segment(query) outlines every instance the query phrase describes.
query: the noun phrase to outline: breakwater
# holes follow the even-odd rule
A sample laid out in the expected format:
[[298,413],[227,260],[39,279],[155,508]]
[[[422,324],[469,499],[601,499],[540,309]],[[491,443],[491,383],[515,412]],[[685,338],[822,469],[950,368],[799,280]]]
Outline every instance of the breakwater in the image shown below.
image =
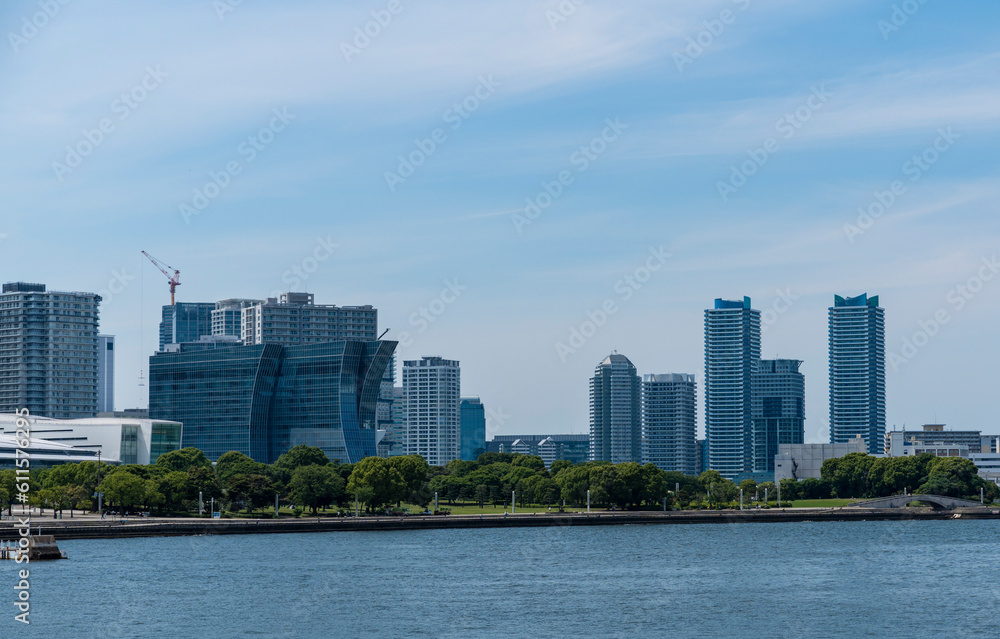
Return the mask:
[[[985,508],[950,510],[933,510],[914,508],[871,509],[786,509],[726,511],[548,513],[508,515],[474,515],[379,517],[252,519],[139,519],[126,522],[56,520],[32,521],[32,534],[54,535],[58,539],[93,539],[206,535],[259,534],[310,532],[429,530],[471,528],[512,528],[523,527],[698,524],[860,521],[1000,519],[998,511]],[[0,541],[19,538],[17,519],[0,523]]]

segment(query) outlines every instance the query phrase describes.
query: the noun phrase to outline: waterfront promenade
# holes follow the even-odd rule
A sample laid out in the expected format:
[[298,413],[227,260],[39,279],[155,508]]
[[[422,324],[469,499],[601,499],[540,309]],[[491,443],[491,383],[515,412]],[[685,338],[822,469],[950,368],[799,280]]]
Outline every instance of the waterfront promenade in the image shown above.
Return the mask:
[[[354,531],[416,530],[518,527],[695,524],[859,521],[1000,519],[1000,510],[987,508],[971,508],[952,510],[932,510],[921,508],[870,509],[853,507],[848,508],[693,511],[658,512],[654,511],[622,512],[596,511],[589,513],[547,513],[496,515],[317,517],[270,519],[149,518],[105,519],[88,514],[62,519],[33,516],[31,522],[32,534],[52,534],[58,539],[90,539],[140,537]],[[15,512],[13,519],[5,515],[0,525],[0,541],[19,538],[19,515]]]

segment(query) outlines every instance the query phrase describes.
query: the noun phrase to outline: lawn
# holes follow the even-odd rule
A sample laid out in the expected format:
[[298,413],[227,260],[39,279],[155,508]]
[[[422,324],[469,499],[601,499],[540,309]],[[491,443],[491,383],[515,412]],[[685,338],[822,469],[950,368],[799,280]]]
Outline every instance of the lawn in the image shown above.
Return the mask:
[[[510,512],[509,504],[506,508],[502,505],[494,506],[487,502],[481,509],[476,503],[448,505],[445,501],[440,501],[438,507],[443,510],[450,510],[453,514],[460,515],[480,514],[501,515],[506,511]],[[527,506],[523,508],[519,506],[516,510],[517,513],[549,513],[548,506]],[[404,504],[404,507],[409,508],[411,514],[415,514],[420,512],[424,509],[418,506],[410,504]],[[565,510],[568,512],[586,512],[586,507],[578,508],[567,506]],[[558,512],[558,507],[552,507],[552,512]],[[592,512],[603,509],[592,508]],[[433,509],[433,503],[428,507]]]
[[847,499],[817,499],[815,500],[798,500],[792,501],[792,508],[828,508],[844,506],[857,500]]

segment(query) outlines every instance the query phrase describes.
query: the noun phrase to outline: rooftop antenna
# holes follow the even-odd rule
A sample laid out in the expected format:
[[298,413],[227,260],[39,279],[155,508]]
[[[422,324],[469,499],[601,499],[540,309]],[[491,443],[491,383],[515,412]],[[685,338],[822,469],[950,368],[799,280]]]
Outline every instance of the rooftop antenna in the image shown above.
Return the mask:
[[390,329],[391,328],[386,328],[379,336],[376,341],[381,340],[384,335],[388,333]]

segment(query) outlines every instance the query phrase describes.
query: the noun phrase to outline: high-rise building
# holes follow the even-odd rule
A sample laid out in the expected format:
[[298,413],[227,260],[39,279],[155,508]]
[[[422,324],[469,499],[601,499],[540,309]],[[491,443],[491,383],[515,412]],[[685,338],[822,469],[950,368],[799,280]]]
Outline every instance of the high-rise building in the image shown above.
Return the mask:
[[295,445],[320,447],[330,459],[352,464],[377,453],[376,407],[382,377],[397,343],[393,341],[340,341],[287,347],[276,344],[234,345],[230,342],[204,341],[172,345],[170,352],[160,352],[149,359],[149,418],[183,422],[183,445],[199,448],[213,461],[227,451],[237,451],[268,464]]
[[394,353],[381,379],[376,414],[377,429],[384,431],[384,435],[378,446],[378,454],[381,458],[404,454],[398,440],[394,417],[395,389],[395,355]]
[[834,307],[829,308],[829,404],[831,443],[847,443],[859,435],[865,441],[870,454],[882,453],[886,427],[885,410],[885,342],[884,309],[879,306],[879,297],[863,294],[854,298],[835,297]]
[[370,341],[377,339],[377,310],[370,305],[340,307],[333,305],[315,305],[314,294],[291,292],[280,295],[280,299],[270,298],[264,301],[244,306],[242,310],[242,327],[241,336],[244,344],[257,344],[272,343],[287,346],[343,340]]
[[63,419],[95,417],[98,411],[98,333],[100,296],[94,293],[46,291],[46,285],[19,282],[4,284],[0,296],[0,412],[11,412],[26,408],[34,415]]
[[697,455],[697,465],[695,474],[698,475],[709,469],[708,447],[706,439],[696,439]]
[[242,338],[242,312],[245,307],[261,303],[261,300],[245,299],[228,299],[216,302],[211,314],[211,335],[218,336],[224,335]]
[[98,335],[98,413],[114,412],[115,349],[115,335]]
[[555,460],[566,460],[574,464],[588,462],[590,458],[590,436],[586,434],[558,434],[556,435],[498,435],[485,444],[487,452],[494,452],[507,453],[518,452],[541,457],[547,468]]
[[780,444],[804,444],[804,414],[805,388],[804,377],[799,371],[802,362],[798,360],[776,359],[760,361],[753,375],[752,394],[752,409],[754,465],[754,473],[774,472],[774,460]]
[[485,451],[486,439],[486,425],[485,410],[480,397],[461,397],[460,406],[460,459],[468,461],[474,461]]
[[694,475],[697,467],[696,424],[696,385],[695,376],[690,374],[648,374],[643,377],[642,388],[642,463],[652,463],[662,470],[682,472],[687,475]]
[[752,375],[760,356],[760,312],[751,308],[751,299],[745,296],[742,301],[715,300],[714,308],[705,311],[705,424],[710,469],[717,470],[724,478],[733,479],[741,473],[753,471],[751,399]]
[[197,342],[203,336],[212,335],[212,313],[216,308],[216,303],[188,302],[177,302],[172,305],[163,305],[159,330],[159,350],[163,350],[167,344],[191,342]]
[[421,455],[430,465],[443,466],[452,460],[460,458],[460,365],[458,361],[448,360],[436,356],[403,362],[403,384],[406,407],[406,454]]
[[641,382],[635,367],[626,356],[614,353],[603,360],[595,369],[595,375],[590,381],[590,440],[592,461],[609,461],[613,463],[640,462],[642,457],[641,404]]

